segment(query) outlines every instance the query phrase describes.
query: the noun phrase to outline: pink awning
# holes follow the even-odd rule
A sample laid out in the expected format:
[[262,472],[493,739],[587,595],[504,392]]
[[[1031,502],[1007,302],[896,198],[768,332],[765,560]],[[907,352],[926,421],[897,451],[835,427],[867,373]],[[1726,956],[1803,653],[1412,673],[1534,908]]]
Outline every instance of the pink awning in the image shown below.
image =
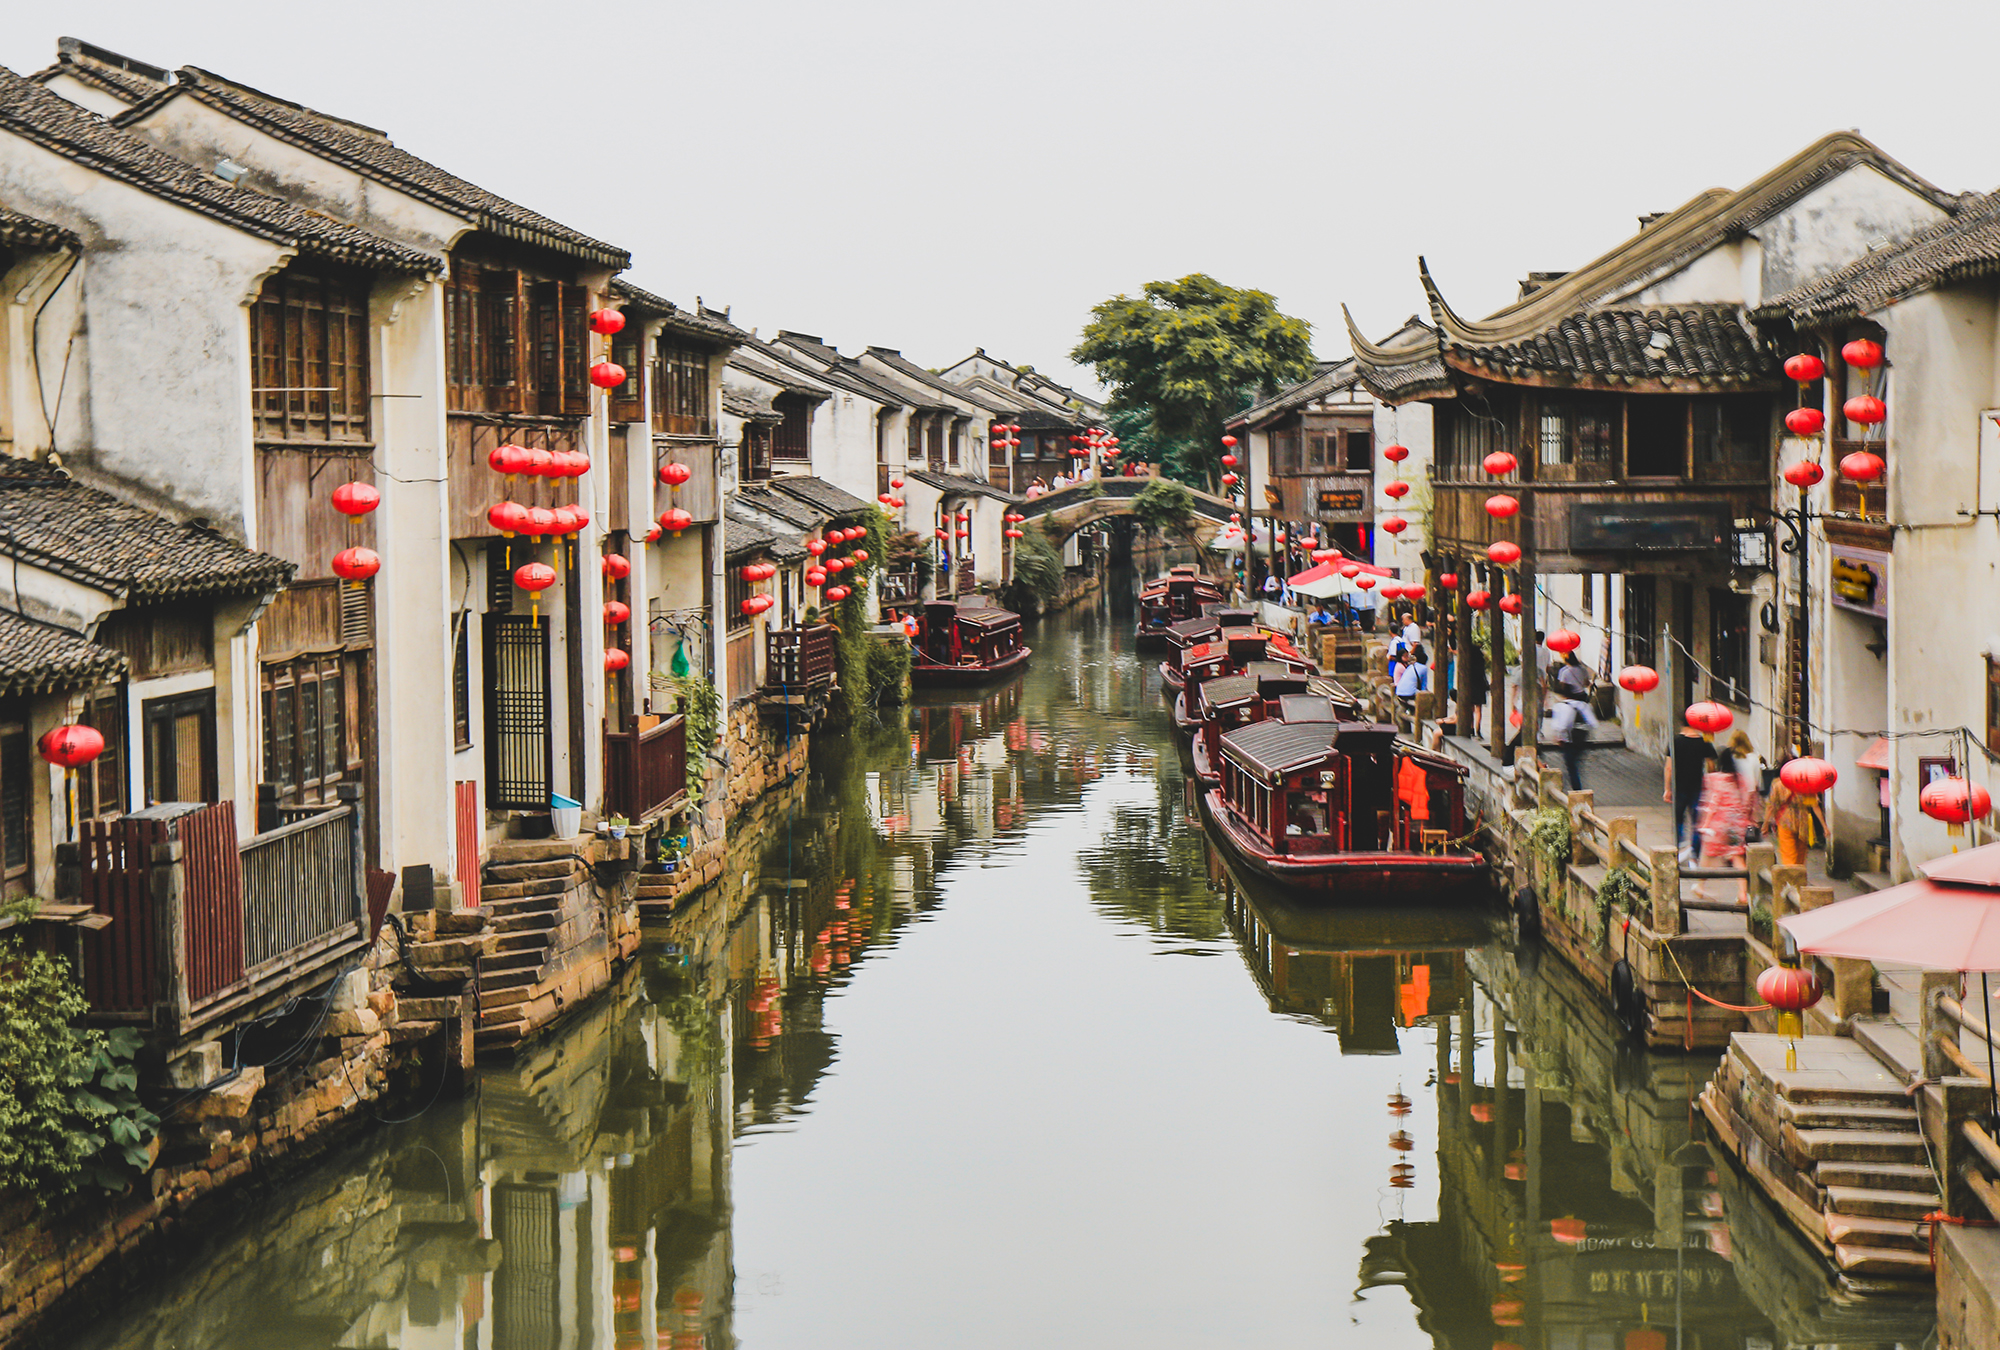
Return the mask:
[[1857,767],[1887,772],[1891,769],[1889,745],[1886,739],[1878,737],[1857,761]]
[[1297,573],[1286,579],[1287,583],[1294,586],[1323,580],[1340,575],[1342,567],[1351,564],[1357,566],[1362,574],[1371,575],[1380,578],[1391,578],[1395,575],[1394,570],[1355,560],[1357,559],[1344,559],[1319,564],[1305,571]]
[[1942,884],[1921,879],[1778,920],[1803,952],[1823,956],[1863,959],[1883,964],[1944,971],[2000,971],[2000,889]]

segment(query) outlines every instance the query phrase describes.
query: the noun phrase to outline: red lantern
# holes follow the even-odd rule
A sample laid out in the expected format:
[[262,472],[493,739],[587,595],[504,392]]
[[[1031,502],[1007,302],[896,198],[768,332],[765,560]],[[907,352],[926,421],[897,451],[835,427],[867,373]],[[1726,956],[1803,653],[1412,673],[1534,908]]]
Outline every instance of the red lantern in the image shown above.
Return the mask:
[[101,733],[91,727],[73,724],[55,727],[37,740],[37,752],[49,763],[68,770],[73,770],[93,761],[104,751],[105,741]]
[[895,496],[890,499],[889,505],[893,508],[899,510],[905,506],[905,500],[899,496]]
[[866,550],[858,549],[853,552],[852,557],[855,562],[864,562],[868,561],[870,555]]
[[529,476],[544,477],[549,476],[554,457],[550,451],[542,448],[524,448],[518,462],[521,464],[520,472]]
[[531,453],[523,447],[511,444],[504,444],[494,448],[488,455],[489,467],[510,477],[526,472]]
[[602,560],[602,570],[605,577],[611,580],[619,580],[628,577],[631,572],[631,563],[623,555],[615,553],[605,554]]
[[885,492],[878,495],[877,501],[885,507],[889,506],[893,499],[891,494]]
[[677,537],[681,532],[693,524],[693,518],[690,513],[679,507],[672,507],[662,514],[659,519],[660,526]]
[[627,375],[623,367],[608,361],[602,361],[592,365],[589,371],[590,382],[596,387],[607,390],[626,383]]
[[935,534],[938,539],[943,540],[949,539],[948,533],[944,528],[940,527],[935,530]]
[[1812,757],[1799,757],[1788,761],[1779,771],[1780,781],[1795,794],[1805,797],[1815,797],[1830,789],[1838,780],[1837,768],[1823,759]]
[[622,625],[630,619],[630,610],[628,606],[621,602],[614,600],[604,603],[604,619],[607,625],[613,626]]
[[1580,645],[1582,640],[1581,636],[1572,630],[1564,628],[1548,633],[1544,645],[1551,651],[1564,654],[1575,651]]
[[1488,591],[1481,589],[1476,589],[1466,593],[1465,602],[1468,608],[1478,611],[1485,611],[1491,602],[1491,597]]
[[1499,566],[1506,567],[1511,566],[1519,561],[1522,555],[1522,551],[1519,546],[1511,541],[1499,540],[1490,544],[1487,550],[1488,560]]
[[1520,509],[1520,503],[1517,498],[1503,494],[1498,494],[1485,499],[1484,508],[1488,514],[1496,519],[1502,519],[1516,516]]
[[1400,463],[1407,459],[1410,453],[1408,448],[1400,444],[1392,444],[1384,449],[1383,453],[1385,459],[1392,463]]
[[1381,529],[1393,536],[1402,533],[1408,526],[1408,521],[1400,516],[1390,516],[1382,519],[1379,523]]
[[1986,788],[1962,778],[1952,777],[1935,781],[1923,789],[1919,797],[1919,805],[1924,814],[1947,823],[1952,834],[1957,835],[1966,822],[1985,818],[1992,811],[1991,795]]
[[1221,456],[1220,462],[1226,467],[1231,468],[1236,466],[1238,462],[1237,457],[1232,453],[1226,453]]
[[1511,593],[1501,597],[1498,603],[1499,608],[1505,613],[1512,615],[1519,615],[1524,607],[1521,595]]
[[1233,487],[1240,481],[1238,475],[1232,472],[1223,474],[1221,481],[1224,486]]
[[1024,532],[1016,528],[1009,528],[1003,532],[1006,538],[1011,539],[1018,539],[1024,537]]
[[825,591],[825,598],[830,602],[836,603],[845,599],[851,592],[850,588],[843,586],[834,586]]
[[1355,578],[1355,584],[1363,590],[1372,589],[1376,584],[1376,580],[1373,576],[1363,575]]
[[821,539],[812,539],[805,542],[805,547],[809,554],[817,558],[826,551],[827,544]]
[[645,534],[641,536],[648,544],[656,544],[660,542],[660,527],[656,525],[647,525]]
[[899,490],[905,485],[905,480],[900,477],[891,477],[889,484],[892,490]]
[[1505,451],[1494,451],[1483,458],[1482,465],[1484,471],[1494,477],[1503,477],[1516,471],[1518,467],[1518,461],[1514,455]]
[[580,527],[574,511],[569,506],[557,506],[550,512],[552,522],[546,532],[557,535],[566,535],[576,533]]
[[618,648],[606,648],[604,656],[604,664],[607,671],[614,672],[627,668],[631,662],[628,652]]
[[1238,442],[1236,437],[1232,435],[1226,435],[1221,438],[1221,442],[1224,446],[1233,448]]
[[539,539],[545,535],[555,533],[556,518],[553,512],[546,508],[534,507],[526,509],[525,518],[520,530],[535,539]]
[[1361,574],[1361,569],[1358,564],[1350,562],[1340,567],[1340,573],[1344,579],[1353,580]]
[[1873,369],[1879,367],[1883,360],[1883,351],[1880,345],[1868,339],[1856,339],[1844,345],[1841,352],[1842,358],[1850,367],[1861,369]]
[[687,465],[677,462],[668,462],[660,467],[658,475],[661,482],[671,487],[677,487],[688,482],[692,475],[691,470]]
[[356,585],[379,572],[381,565],[380,557],[372,550],[360,546],[339,551],[332,560],[332,569],[336,575]]
[[1798,967],[1772,966],[1758,976],[1755,985],[1758,996],[1772,1008],[1781,1012],[1797,1013],[1809,1008],[1819,1001],[1822,991],[1817,974]]
[[1818,462],[1810,460],[1803,460],[1784,468],[1781,476],[1789,483],[1802,489],[1809,488],[1824,479],[1824,470]]
[[1686,723],[1697,730],[1711,736],[1728,728],[1733,722],[1733,714],[1726,708],[1714,702],[1702,701],[1689,706],[1685,714]]
[[1787,413],[1784,420],[1786,427],[1796,436],[1811,436],[1819,434],[1824,428],[1825,422],[1824,414],[1819,409],[1810,407],[1799,407]]
[[1648,666],[1635,664],[1624,668],[1618,676],[1618,682],[1621,687],[1636,694],[1643,694],[1657,687],[1660,682],[1660,676],[1656,670]]
[[1825,371],[1824,363],[1818,356],[1806,353],[1800,353],[1787,358],[1783,364],[1783,368],[1787,376],[1801,385],[1821,378]]
[[373,486],[358,482],[349,482],[335,489],[331,496],[331,503],[337,511],[350,517],[358,517],[374,511],[380,504],[380,494]]
[[969,530],[962,528],[955,533],[959,539],[965,539],[969,538]]
[[1843,406],[1843,414],[1848,421],[1865,425],[1879,424],[1886,419],[1886,407],[1882,400],[1871,395],[1861,395],[1848,399]]
[[502,501],[489,508],[487,516],[490,525],[504,536],[510,537],[516,533],[524,531],[529,523],[529,509],[511,501]]
[[539,594],[556,584],[556,569],[545,563],[527,562],[514,569],[514,584],[524,590]]
[[1456,573],[1441,573],[1437,579],[1438,586],[1445,591],[1457,591],[1459,584],[1459,578]]
[[626,325],[626,317],[618,309],[604,308],[592,312],[589,319],[591,330],[599,335],[610,336],[621,332]]
[[1383,490],[1385,494],[1392,499],[1399,500],[1410,492],[1410,486],[1408,482],[1401,480],[1394,480],[1384,486]]
[[749,597],[740,602],[739,608],[741,613],[747,616],[753,616],[760,611],[756,602],[759,597]]
[[807,585],[814,588],[822,586],[827,581],[827,573],[822,569],[815,567],[806,572],[804,579]]
[[1842,458],[1838,465],[1841,475],[1851,481],[1864,483],[1879,480],[1885,471],[1886,465],[1882,457],[1868,451],[1857,451]]
[[578,503],[572,503],[568,508],[575,523],[573,533],[583,531],[590,526],[592,519],[590,512],[582,505]]

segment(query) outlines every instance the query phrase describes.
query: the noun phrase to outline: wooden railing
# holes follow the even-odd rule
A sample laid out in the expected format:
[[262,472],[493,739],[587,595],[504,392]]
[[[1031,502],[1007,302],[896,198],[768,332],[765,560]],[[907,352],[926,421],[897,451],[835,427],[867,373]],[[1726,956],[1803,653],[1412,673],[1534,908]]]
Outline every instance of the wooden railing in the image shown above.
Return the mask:
[[76,868],[78,893],[84,902],[114,921],[84,942],[85,986],[94,1014],[147,1021],[177,1039],[253,1007],[265,994],[297,992],[369,941],[359,785],[340,785],[341,804],[237,844],[234,803],[164,804],[109,821],[87,823],[65,863]]
[[774,629],[767,632],[766,687],[786,692],[804,692],[827,687],[833,683],[837,669],[837,628],[829,623],[789,629]]
[[920,599],[922,588],[918,574],[914,571],[882,572],[878,577],[880,603],[885,606],[917,603]]
[[687,787],[686,726],[684,717],[678,714],[641,729],[636,718],[625,733],[606,733],[606,812],[637,821],[667,809],[685,798]]

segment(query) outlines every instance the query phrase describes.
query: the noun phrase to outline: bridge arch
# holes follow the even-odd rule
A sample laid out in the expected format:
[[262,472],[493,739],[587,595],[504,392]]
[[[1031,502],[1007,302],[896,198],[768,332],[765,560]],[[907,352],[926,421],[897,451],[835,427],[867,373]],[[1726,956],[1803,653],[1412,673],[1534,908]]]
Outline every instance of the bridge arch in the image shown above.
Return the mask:
[[[1039,523],[1053,544],[1060,547],[1081,528],[1100,520],[1133,516],[1133,502],[1155,479],[1148,477],[1122,478],[1093,479],[1045,494],[1014,508],[1029,521]],[[1193,503],[1188,523],[1180,532],[1196,548],[1205,548],[1237,509],[1231,501],[1182,484]]]

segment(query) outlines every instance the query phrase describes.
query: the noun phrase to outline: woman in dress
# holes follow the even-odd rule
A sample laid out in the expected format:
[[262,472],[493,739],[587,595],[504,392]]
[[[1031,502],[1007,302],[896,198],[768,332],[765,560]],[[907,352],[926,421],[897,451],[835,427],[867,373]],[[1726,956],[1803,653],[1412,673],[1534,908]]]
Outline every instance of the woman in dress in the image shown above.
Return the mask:
[[[1751,818],[1748,800],[1735,773],[1722,767],[1718,760],[1710,759],[1708,772],[1704,775],[1698,816],[1701,841],[1700,865],[1704,867],[1742,866],[1745,855],[1745,837]],[[1709,899],[1705,883],[1698,883],[1693,894],[1700,898]],[[1739,893],[1747,895],[1745,884],[1739,881]]]
[[1804,867],[1813,825],[1816,821],[1822,834],[1827,830],[1817,797],[1802,797],[1785,785],[1780,777],[1774,781],[1763,812],[1763,822],[1767,834],[1774,837],[1781,865]]

